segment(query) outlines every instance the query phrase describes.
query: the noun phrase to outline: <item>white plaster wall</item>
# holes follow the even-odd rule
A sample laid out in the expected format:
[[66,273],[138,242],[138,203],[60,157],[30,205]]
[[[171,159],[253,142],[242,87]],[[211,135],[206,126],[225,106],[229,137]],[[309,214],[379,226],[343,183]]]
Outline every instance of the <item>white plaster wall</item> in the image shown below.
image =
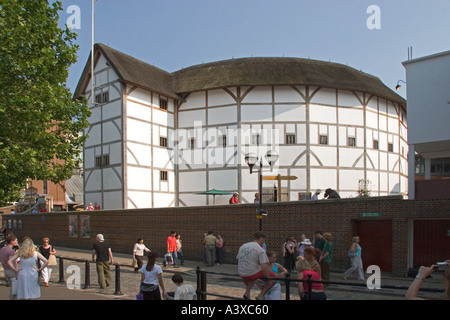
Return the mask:
[[219,89],[215,90],[212,90],[208,91],[208,106],[219,106],[224,105],[235,104],[236,100],[227,92],[223,89]]
[[120,167],[118,168],[107,168],[103,169],[103,182],[104,190],[122,189],[122,179],[121,175],[122,171]]
[[[123,101],[119,100],[117,101],[113,101],[107,104],[103,107],[103,119],[106,120],[114,118],[121,117],[122,113],[122,102]],[[110,95],[110,100],[112,100],[111,97]]]
[[237,121],[237,106],[230,106],[232,107],[209,108],[208,111],[208,125],[215,125],[227,123],[236,123]]
[[238,181],[238,171],[233,169],[234,170],[213,170],[209,171],[209,189],[226,190],[234,191],[238,190],[237,179]]
[[[293,88],[288,86],[275,86],[274,89],[274,94],[275,102],[277,103],[290,102],[295,102],[293,103],[300,102],[304,102],[304,100],[302,96]],[[299,92],[304,92],[304,87],[297,87],[297,89],[301,91]]]
[[310,122],[315,122],[326,123],[335,124],[337,123],[336,112],[336,108],[334,107],[327,106],[314,104],[310,104]]
[[87,132],[89,133],[89,137],[88,138],[85,142],[85,144],[84,148],[86,148],[100,144],[101,144],[101,126],[100,124],[96,124],[96,125],[91,126]]
[[85,179],[85,191],[88,192],[101,190],[101,170],[94,170],[90,172],[89,173]]
[[[310,102],[312,104],[319,104],[323,105],[336,106],[336,90],[332,89],[321,88],[318,92],[315,93]],[[310,90],[310,94],[313,94],[314,90],[312,87]]]
[[121,191],[105,191],[103,194],[103,202],[97,201],[101,206],[104,209],[118,209],[123,208],[123,195]]
[[127,104],[127,116],[145,121],[151,121],[151,109],[149,106],[138,103],[130,99],[128,99]]
[[138,142],[142,143],[147,144],[151,143],[151,124],[133,119],[129,118],[127,118],[127,140],[129,141]]
[[132,209],[133,208],[151,208],[152,206],[152,193],[150,192],[134,191],[128,191],[128,208]]
[[103,123],[103,144],[108,143],[114,141],[123,139],[122,138],[122,124],[120,119],[116,120],[110,121]]
[[192,93],[187,97],[185,102],[182,103],[179,109],[181,111],[197,108],[202,108],[206,107],[206,93],[203,91],[199,92]]
[[[270,87],[262,87],[258,86],[258,87],[253,88],[245,97],[242,102],[243,103],[263,103],[272,102],[272,88]],[[241,91],[244,92],[246,91]]]
[[152,181],[152,174],[151,176],[152,171],[150,168],[146,168],[129,166],[127,168],[127,185],[129,190],[145,190],[149,191],[152,187],[151,183]]
[[272,106],[270,105],[242,105],[241,108],[241,121],[244,122],[255,122],[272,121]]
[[206,188],[207,188],[206,183],[206,171],[192,171],[190,172],[181,172],[179,173],[179,177],[180,181],[179,182],[180,192],[194,192],[207,191]]
[[130,101],[134,101],[138,103],[146,105],[150,105],[151,101],[151,92],[140,88],[134,87],[130,85],[127,85],[127,99]]
[[149,145],[137,144],[139,143],[128,142],[127,145],[127,158],[128,164],[138,165],[143,166],[151,166],[152,162],[151,153],[151,148]]
[[195,123],[195,122],[199,122],[203,124],[204,126],[206,123],[206,109],[187,111],[181,111],[181,108],[178,114],[178,128],[189,128],[194,127]]
[[275,106],[275,121],[290,122],[304,122],[306,119],[305,105],[281,105],[279,104]]

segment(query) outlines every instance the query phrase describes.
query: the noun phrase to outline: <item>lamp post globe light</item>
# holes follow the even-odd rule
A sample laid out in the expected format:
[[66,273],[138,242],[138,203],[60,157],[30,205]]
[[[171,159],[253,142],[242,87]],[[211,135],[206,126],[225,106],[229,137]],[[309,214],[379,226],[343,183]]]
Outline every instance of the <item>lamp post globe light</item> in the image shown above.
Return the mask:
[[[259,207],[257,210],[257,219],[259,219],[259,231],[263,230],[262,229],[262,216],[267,215],[267,211],[262,208],[262,180],[263,164],[262,157],[260,158],[254,153],[247,153],[245,156],[245,161],[249,167],[250,170],[250,174],[252,174],[254,165],[259,161],[260,163],[260,168],[258,172],[258,182],[259,186],[258,190],[260,196],[259,201]],[[266,161],[268,162],[270,167],[271,172],[274,164],[275,164],[279,157],[278,153],[270,149],[265,156]]]

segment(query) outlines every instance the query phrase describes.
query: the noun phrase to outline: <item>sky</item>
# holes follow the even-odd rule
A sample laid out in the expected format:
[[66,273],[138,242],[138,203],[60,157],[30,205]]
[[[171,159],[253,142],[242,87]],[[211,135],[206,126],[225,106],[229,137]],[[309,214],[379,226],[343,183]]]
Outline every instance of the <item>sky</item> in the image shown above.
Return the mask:
[[[246,0],[96,0],[95,5],[95,43],[102,43],[166,71],[172,72],[197,64],[243,57],[292,57],[307,58],[344,64],[377,77],[393,90],[399,80],[405,81],[405,70],[402,63],[408,59],[408,48],[412,46],[412,57],[416,58],[450,50],[450,1],[444,0]],[[70,24],[78,35],[76,42],[80,47],[78,54],[78,62],[69,69],[68,87],[74,91],[90,54],[91,46],[91,0],[62,0],[64,11],[60,11],[60,25]],[[403,86],[397,93],[407,99],[406,86],[401,82]]]

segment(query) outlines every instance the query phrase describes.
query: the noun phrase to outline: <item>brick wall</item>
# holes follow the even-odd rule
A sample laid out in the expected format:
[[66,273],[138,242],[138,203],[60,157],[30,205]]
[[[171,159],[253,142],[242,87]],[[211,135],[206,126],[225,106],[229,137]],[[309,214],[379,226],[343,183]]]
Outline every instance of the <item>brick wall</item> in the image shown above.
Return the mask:
[[[102,233],[111,244],[113,252],[130,253],[137,238],[142,237],[149,248],[165,254],[165,241],[171,230],[181,233],[185,258],[189,260],[203,260],[203,233],[209,230],[222,234],[225,240],[224,259],[226,263],[236,263],[235,256],[240,245],[252,240],[253,234],[260,227],[256,215],[256,205],[250,204],[237,205],[121,210],[108,210],[84,212],[67,212],[40,214],[2,215],[2,226],[11,226],[18,237],[29,236],[39,245],[43,236],[49,237],[54,246],[91,249],[97,233]],[[346,255],[350,241],[355,232],[356,221],[373,221],[380,220],[392,222],[393,242],[392,273],[396,275],[405,275],[408,265],[408,222],[412,219],[450,219],[450,200],[422,201],[404,200],[400,197],[370,197],[372,198],[271,203],[263,204],[270,214],[262,220],[262,229],[268,236],[267,247],[280,252],[285,238],[292,235],[297,238],[304,232],[310,240],[314,231],[319,230],[332,233],[334,250],[333,254],[332,271],[343,271],[348,267],[349,261]],[[78,237],[69,237],[69,216],[76,216],[80,225],[83,216],[90,216],[90,236],[82,238],[80,227]],[[378,213],[375,217],[364,217],[361,213]]]

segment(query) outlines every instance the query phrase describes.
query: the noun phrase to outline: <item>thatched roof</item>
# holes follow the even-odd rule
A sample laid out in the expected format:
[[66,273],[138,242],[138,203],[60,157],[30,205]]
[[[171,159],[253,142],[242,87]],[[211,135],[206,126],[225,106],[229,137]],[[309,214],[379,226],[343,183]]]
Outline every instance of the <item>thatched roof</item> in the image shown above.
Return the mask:
[[[389,88],[378,78],[342,64],[299,58],[252,58],[243,58],[220,61],[192,66],[172,73],[167,72],[101,44],[97,44],[95,48],[104,54],[119,75],[122,81],[152,90],[170,97],[179,97],[184,94],[197,91],[236,86],[290,85],[303,85],[350,90],[373,94],[404,105],[405,100]],[[75,96],[81,94],[81,90],[77,89]],[[87,69],[90,62],[88,60]]]
[[[101,52],[118,75],[121,81],[134,85],[145,88],[176,99],[178,98],[176,91],[173,87],[173,75],[165,71],[119,51],[102,44],[95,44],[94,50],[95,54],[95,63]],[[74,98],[76,99],[82,96],[84,91],[91,89],[86,87],[90,79],[91,56],[90,55],[82,75],[74,94]]]

